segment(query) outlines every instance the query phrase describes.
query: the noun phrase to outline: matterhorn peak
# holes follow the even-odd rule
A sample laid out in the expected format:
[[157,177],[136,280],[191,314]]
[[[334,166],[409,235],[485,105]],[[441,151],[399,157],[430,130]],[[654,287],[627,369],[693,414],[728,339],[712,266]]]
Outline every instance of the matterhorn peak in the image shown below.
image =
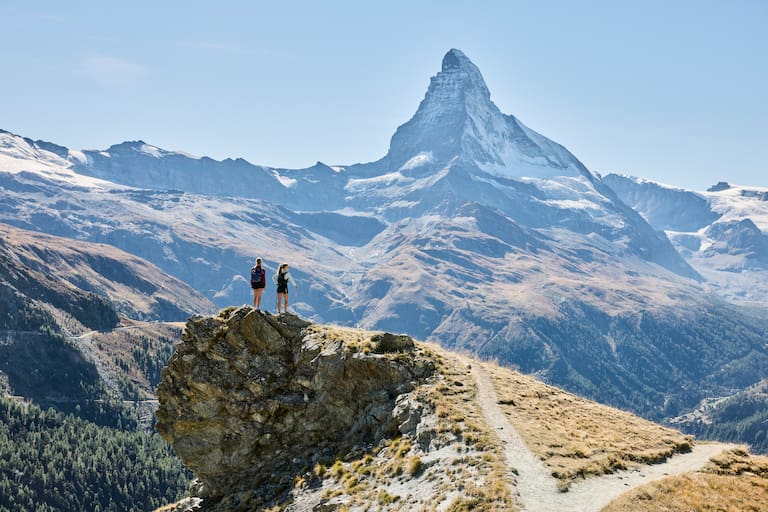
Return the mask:
[[443,163],[451,160],[455,155],[462,137],[470,110],[498,110],[490,100],[490,94],[479,70],[464,53],[456,49],[451,49],[444,55],[441,71],[431,78],[429,87],[414,116],[406,123],[400,126],[392,138],[388,157],[391,170],[396,170],[419,154],[433,154],[435,163]]
[[488,89],[477,66],[461,51],[457,49],[450,49],[443,58],[441,72],[434,78],[436,79],[444,75],[450,75],[454,76],[459,75],[461,79],[460,83],[456,83],[455,79],[448,85],[464,87],[475,87],[487,93]]
[[455,49],[450,49],[446,54],[443,59],[442,66],[442,71],[444,72],[450,69],[460,68],[468,65],[475,66],[471,62],[461,50]]
[[[441,71],[431,78],[429,88],[417,111],[409,121],[399,127],[391,139],[389,152],[386,158],[389,172],[407,168],[411,170],[416,163],[422,162],[438,169],[453,162],[462,161],[485,173],[509,178],[567,176],[589,176],[589,171],[571,154],[561,146],[526,127],[513,116],[503,114],[490,98],[490,92],[477,66],[459,49],[451,49],[443,56]],[[431,158],[419,158],[428,154]]]
[[467,108],[474,103],[474,107],[487,108],[496,108],[490,100],[490,93],[479,69],[463,52],[457,49],[450,49],[443,58],[441,70],[436,76],[432,78],[430,86],[425,98],[425,103],[432,101],[444,102],[449,98],[456,102],[452,105],[443,105],[448,107],[453,106]]
[[461,50],[452,49],[447,52],[442,61],[441,72],[434,77],[427,93],[427,99],[431,96],[441,101],[448,97],[452,97],[460,101],[464,108],[478,107],[484,109],[490,108],[498,110],[490,100],[490,93],[479,69]]

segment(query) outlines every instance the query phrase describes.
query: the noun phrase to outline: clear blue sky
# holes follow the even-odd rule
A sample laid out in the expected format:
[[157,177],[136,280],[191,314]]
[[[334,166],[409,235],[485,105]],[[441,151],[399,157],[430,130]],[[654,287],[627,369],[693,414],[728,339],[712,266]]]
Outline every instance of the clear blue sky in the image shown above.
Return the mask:
[[315,163],[344,164],[373,161],[385,155],[393,131],[413,115],[446,50],[460,48],[479,67],[499,108],[569,149],[593,171],[629,173],[688,188],[703,189],[719,180],[768,187],[768,2],[762,0],[598,1],[322,1],[265,2],[251,1],[152,1],[110,2],[5,0],[0,5],[0,128],[35,139],[43,139],[75,149],[102,149],[121,141],[141,139],[157,146],[220,159],[241,157],[257,164],[298,169]]

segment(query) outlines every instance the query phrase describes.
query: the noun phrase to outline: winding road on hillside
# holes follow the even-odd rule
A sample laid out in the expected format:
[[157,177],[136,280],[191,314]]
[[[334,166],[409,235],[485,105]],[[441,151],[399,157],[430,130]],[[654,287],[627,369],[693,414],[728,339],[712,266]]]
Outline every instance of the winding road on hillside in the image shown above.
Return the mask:
[[[70,343],[76,344],[85,358],[94,365],[106,387],[119,395],[119,386],[112,370],[105,363],[103,359],[95,355],[93,336],[97,335],[104,335],[122,331],[127,331],[145,328],[149,325],[166,324],[179,324],[176,322],[164,322],[152,321],[148,322],[141,322],[131,325],[123,325],[105,330],[92,330],[75,335],[64,328],[62,334]],[[135,406],[139,414],[139,420],[141,424],[149,427],[153,420],[154,411],[157,407],[158,402],[156,398],[151,399],[123,400],[125,404]],[[34,336],[42,336],[48,334],[40,331],[10,330],[0,330],[0,345],[11,342],[19,335]],[[79,403],[80,400],[57,399],[56,403]],[[96,403],[104,400],[95,400]]]
[[[63,330],[63,334],[66,339],[75,342],[92,336],[98,334],[107,334],[120,331],[124,331],[143,328],[147,325],[158,324],[167,324],[171,325],[180,323],[178,322],[166,322],[152,321],[150,322],[144,322],[140,324],[132,325],[126,325],[104,330],[92,330],[76,335],[72,334],[67,330]],[[0,330],[0,341],[4,340],[8,341],[13,337],[17,335],[32,335],[36,336],[49,335],[49,333],[38,330],[33,331],[27,330]]]
[[507,419],[498,404],[498,399],[490,377],[481,364],[473,364],[472,369],[477,388],[480,407],[490,427],[497,433],[505,448],[506,463],[512,472],[516,474],[516,491],[521,510],[529,512],[598,512],[614,499],[631,489],[660,478],[699,470],[712,457],[734,446],[720,443],[697,443],[690,453],[672,456],[665,464],[646,465],[639,468],[591,478],[572,484],[568,492],[563,493],[558,490],[557,483],[545,466],[530,450]]

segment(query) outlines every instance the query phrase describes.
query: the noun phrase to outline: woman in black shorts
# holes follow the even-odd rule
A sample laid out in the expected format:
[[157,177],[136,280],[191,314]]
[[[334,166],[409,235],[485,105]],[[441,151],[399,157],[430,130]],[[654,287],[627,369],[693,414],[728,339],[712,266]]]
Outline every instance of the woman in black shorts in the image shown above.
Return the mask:
[[282,312],[287,314],[288,302],[288,285],[289,281],[293,286],[296,291],[298,287],[297,284],[289,273],[289,267],[287,263],[284,263],[279,266],[277,273],[272,278],[274,284],[277,285],[277,306],[278,314],[281,314],[281,304],[282,306]]

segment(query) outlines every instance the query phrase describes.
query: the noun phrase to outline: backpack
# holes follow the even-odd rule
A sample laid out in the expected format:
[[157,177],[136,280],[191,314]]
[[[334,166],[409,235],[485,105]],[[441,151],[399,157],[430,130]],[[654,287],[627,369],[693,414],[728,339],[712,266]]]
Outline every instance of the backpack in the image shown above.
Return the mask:
[[286,272],[279,272],[277,278],[277,283],[279,287],[287,286],[288,282],[287,278],[284,276],[288,273]]
[[258,286],[262,284],[264,275],[263,272],[263,268],[257,266],[253,266],[251,270],[251,288]]

